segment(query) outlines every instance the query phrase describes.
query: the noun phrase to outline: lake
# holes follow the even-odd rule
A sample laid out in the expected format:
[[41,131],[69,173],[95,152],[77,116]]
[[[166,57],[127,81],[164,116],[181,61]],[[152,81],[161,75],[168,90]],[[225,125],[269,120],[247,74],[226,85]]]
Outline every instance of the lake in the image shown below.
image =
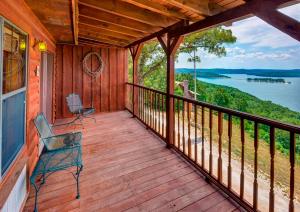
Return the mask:
[[[287,82],[291,82],[290,84],[280,83],[257,82],[251,81],[252,82],[247,81],[247,78],[259,78],[261,77],[251,75],[243,74],[222,74],[231,78],[197,78],[200,80],[209,83],[228,86],[236,88],[242,91],[253,95],[263,100],[268,100],[274,103],[279,104],[288,108],[295,111],[300,112],[300,78],[296,77],[294,78],[290,77],[288,78],[280,77],[280,79],[284,79]],[[274,79],[279,79],[275,77],[271,77]]]

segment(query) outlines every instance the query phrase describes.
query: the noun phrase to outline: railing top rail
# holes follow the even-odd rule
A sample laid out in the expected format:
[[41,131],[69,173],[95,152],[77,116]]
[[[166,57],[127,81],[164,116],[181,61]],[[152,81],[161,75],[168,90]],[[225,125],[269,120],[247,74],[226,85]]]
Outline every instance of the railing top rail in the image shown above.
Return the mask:
[[[251,114],[244,112],[239,111],[211,104],[201,101],[190,99],[176,95],[170,95],[170,97],[178,99],[200,106],[206,107],[216,111],[218,111],[242,118],[248,120],[267,125],[280,129],[293,132],[299,134],[300,134],[300,126],[282,122],[270,119],[260,116]],[[126,84],[134,86],[155,92],[163,95],[167,95],[167,93],[143,86],[130,83],[127,82]]]

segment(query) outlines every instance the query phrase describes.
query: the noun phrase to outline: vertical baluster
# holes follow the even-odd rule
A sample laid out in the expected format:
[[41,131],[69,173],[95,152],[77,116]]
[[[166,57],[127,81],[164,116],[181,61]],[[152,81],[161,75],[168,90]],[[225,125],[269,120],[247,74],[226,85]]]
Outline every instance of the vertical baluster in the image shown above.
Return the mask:
[[241,135],[241,141],[242,145],[241,156],[241,167],[240,184],[240,198],[243,199],[244,195],[244,146],[245,142],[244,129],[244,120],[242,117],[240,121]]
[[155,92],[152,91],[152,129],[155,129],[155,100],[154,96]]
[[143,120],[146,124],[145,119],[145,90],[143,87]]
[[253,207],[256,211],[257,210],[258,198],[258,184],[257,179],[258,163],[257,165],[258,157],[258,124],[256,121],[254,124],[254,175],[253,192]]
[[195,134],[194,147],[195,153],[194,151],[195,157],[195,162],[198,163],[198,153],[197,138],[197,125],[198,123],[197,118],[198,114],[197,113],[197,106],[198,105],[194,104],[194,121],[195,127],[194,131],[195,129]]
[[219,136],[218,143],[218,155],[219,153],[218,158],[218,179],[221,183],[222,181],[222,142],[223,126],[223,114],[222,112],[218,112],[218,138]]
[[157,132],[158,131],[157,128],[157,93],[154,93],[154,98],[155,112],[154,117],[155,115],[155,131]]
[[150,92],[150,128],[154,129],[153,128],[153,123],[152,125],[153,121],[153,113],[152,115],[153,109],[153,98],[152,100],[153,95],[151,94],[153,94],[151,90]]
[[213,164],[212,148],[212,128],[213,122],[212,109],[209,109],[209,130],[210,128],[209,133],[209,142],[210,148],[209,146],[210,151],[209,158],[209,173],[212,174]]
[[176,138],[175,139],[176,134],[175,129],[176,123],[175,122],[176,112],[175,103],[175,99],[176,98],[172,97],[173,105],[173,111],[174,115],[173,124],[173,142],[172,140],[173,143],[171,144],[175,146],[175,142]]
[[147,90],[147,123],[149,127],[150,125],[150,99],[149,90]]
[[231,189],[231,184],[232,186],[231,179],[232,174],[231,161],[231,147],[232,131],[232,117],[229,113],[228,122],[228,188]]
[[205,152],[204,147],[205,137],[204,139],[205,135],[204,131],[205,127],[204,129],[205,119],[205,109],[202,105],[201,112],[201,126],[202,146],[201,153],[202,159],[201,157],[202,162],[202,166],[204,169],[205,165]]
[[177,134],[178,138],[177,136],[178,142],[178,146],[177,144],[179,150],[180,148],[180,136],[181,138],[180,131],[180,101],[181,100],[177,99],[177,108],[178,106],[177,111],[178,111],[177,114],[178,112],[177,117],[177,125],[178,125],[177,129],[178,129],[177,133],[179,134]]
[[147,125],[148,113],[148,95],[147,94],[148,92],[145,88],[145,122]]
[[270,157],[271,155],[270,162],[270,186],[269,203],[269,212],[274,211],[274,165],[275,147],[275,129],[272,125],[270,128]]
[[158,94],[158,133],[161,134],[161,94]]
[[164,108],[164,95],[162,95],[162,134],[163,138],[165,134],[165,123]]
[[182,123],[182,133],[183,147],[183,152],[185,155],[185,119],[184,121],[185,117],[185,102],[186,101],[182,100],[183,104],[182,117],[183,118]]
[[191,114],[190,108],[191,104],[189,103],[187,103],[187,108],[188,124],[188,157],[191,158],[191,131],[190,127],[191,123],[190,124]]
[[138,88],[138,109],[139,119],[141,116],[141,90],[142,89]]
[[294,196],[295,176],[295,157],[296,141],[295,134],[294,132],[290,132],[290,193],[289,210],[290,212],[294,212]]

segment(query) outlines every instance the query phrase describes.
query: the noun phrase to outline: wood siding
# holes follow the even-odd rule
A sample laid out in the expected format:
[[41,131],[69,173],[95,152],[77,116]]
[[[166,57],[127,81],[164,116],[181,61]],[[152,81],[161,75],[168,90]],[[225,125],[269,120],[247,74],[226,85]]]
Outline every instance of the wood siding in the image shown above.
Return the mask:
[[[84,46],[58,45],[56,52],[56,62],[57,60],[55,78],[55,117],[56,119],[69,117],[72,116],[68,109],[66,102],[66,96],[71,93],[75,93],[79,94],[82,100],[84,107],[89,107],[93,106],[96,110],[96,112],[102,112],[122,110],[125,108],[125,84],[127,77],[127,50],[120,48],[99,48]],[[92,78],[83,71],[82,61],[85,55],[92,51],[99,52],[104,63],[104,69],[100,76],[95,79]],[[90,68],[95,69],[98,65],[98,63],[94,57],[89,63]]]
[[54,39],[33,13],[23,0],[0,0],[0,16],[2,16],[27,33],[29,38],[28,49],[28,59],[27,82],[27,97],[26,120],[26,144],[19,155],[6,174],[2,179],[0,183],[0,210],[7,198],[22,170],[26,163],[28,168],[27,170],[28,176],[32,173],[34,167],[38,159],[38,137],[33,122],[33,118],[40,112],[40,94],[39,90],[40,86],[40,78],[34,74],[37,66],[40,66],[41,55],[37,48],[33,48],[34,39],[44,40],[48,46],[48,50],[55,53],[55,43]]

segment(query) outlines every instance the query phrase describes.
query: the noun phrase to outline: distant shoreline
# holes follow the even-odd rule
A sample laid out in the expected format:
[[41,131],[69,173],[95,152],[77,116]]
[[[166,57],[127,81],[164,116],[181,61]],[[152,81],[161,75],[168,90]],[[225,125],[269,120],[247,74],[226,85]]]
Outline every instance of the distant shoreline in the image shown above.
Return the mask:
[[[300,69],[285,70],[273,69],[196,69],[197,76],[200,77],[201,73],[205,73],[207,75],[215,75],[215,78],[219,78],[224,76],[224,74],[243,74],[255,76],[260,77],[266,77],[266,78],[270,77],[291,78],[296,77],[300,77]],[[190,73],[190,74],[194,73],[194,69],[184,68],[177,68],[175,73]]]

